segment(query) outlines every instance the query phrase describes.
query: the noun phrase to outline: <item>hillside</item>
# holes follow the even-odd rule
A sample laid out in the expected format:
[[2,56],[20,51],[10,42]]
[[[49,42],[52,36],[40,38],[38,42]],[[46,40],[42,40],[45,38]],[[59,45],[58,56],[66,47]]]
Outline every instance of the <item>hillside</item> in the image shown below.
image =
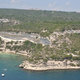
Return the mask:
[[[73,12],[69,12],[53,11],[49,11],[43,10],[45,11],[39,10],[27,10],[11,9],[0,9],[0,19],[4,19],[2,18],[9,19],[10,21],[10,22],[5,23],[1,22],[3,23],[0,22],[0,30],[3,31],[13,31],[20,32],[18,31],[33,33],[31,32],[36,33],[38,33],[43,36],[47,36],[48,35],[54,31],[56,30],[57,31],[62,31],[70,29],[80,29],[80,13]],[[12,23],[11,20],[15,20],[20,22],[19,23],[15,25],[13,25],[13,21]],[[43,33],[42,30],[47,30],[47,32]]]
[[[11,9],[0,9],[0,51],[5,52],[10,52],[22,54],[26,54],[27,57],[26,58],[27,61],[23,62],[24,63],[20,66],[23,67],[32,63],[33,63],[32,67],[35,63],[35,67],[36,66],[38,62],[38,64],[47,65],[51,64],[52,66],[51,68],[53,69],[53,67],[54,60],[56,61],[60,61],[60,63],[58,62],[55,63],[59,63],[56,66],[64,65],[64,61],[65,63],[67,59],[69,63],[68,65],[68,69],[69,67],[73,68],[77,67],[80,68],[80,13],[74,12],[69,12],[53,11],[33,10],[29,10]],[[51,63],[47,64],[48,61],[52,61],[52,64]],[[62,66],[65,68],[67,67]],[[63,68],[61,67],[60,67],[61,69]],[[39,67],[42,65],[38,66]],[[32,68],[31,65],[30,67]],[[45,67],[44,65],[44,67],[43,70]],[[74,67],[72,67],[73,65]],[[41,69],[40,67],[39,69]],[[36,67],[35,68],[36,70]]]

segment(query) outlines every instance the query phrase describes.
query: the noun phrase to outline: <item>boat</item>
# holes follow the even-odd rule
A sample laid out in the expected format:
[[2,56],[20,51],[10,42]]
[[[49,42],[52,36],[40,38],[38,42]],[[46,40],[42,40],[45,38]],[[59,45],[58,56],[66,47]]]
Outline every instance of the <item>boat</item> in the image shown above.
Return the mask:
[[6,74],[1,74],[2,77],[6,76],[4,75]]

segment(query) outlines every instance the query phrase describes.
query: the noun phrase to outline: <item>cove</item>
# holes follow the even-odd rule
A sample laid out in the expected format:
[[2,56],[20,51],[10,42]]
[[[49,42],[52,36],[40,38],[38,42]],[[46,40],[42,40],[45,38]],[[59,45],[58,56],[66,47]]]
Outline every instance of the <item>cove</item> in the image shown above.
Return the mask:
[[[18,67],[18,65],[22,63],[22,60],[23,62],[26,58],[27,57],[15,54],[10,54],[0,53],[0,80],[80,80],[80,70],[58,70],[48,71],[36,72],[24,70]],[[1,77],[2,72],[3,73],[5,74],[5,77]]]

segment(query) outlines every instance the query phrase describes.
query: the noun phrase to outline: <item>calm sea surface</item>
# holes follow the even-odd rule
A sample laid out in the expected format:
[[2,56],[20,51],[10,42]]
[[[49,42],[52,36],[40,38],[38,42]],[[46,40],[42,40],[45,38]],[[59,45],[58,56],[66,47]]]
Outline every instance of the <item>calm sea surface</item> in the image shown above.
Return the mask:
[[[25,57],[18,55],[10,54],[6,54],[2,53],[4,54],[0,54],[0,80],[80,80],[80,70],[58,70],[52,71],[40,72],[36,72],[26,71],[22,69],[21,69],[17,66],[23,61]],[[1,77],[2,72],[3,73],[5,74],[5,77]]]

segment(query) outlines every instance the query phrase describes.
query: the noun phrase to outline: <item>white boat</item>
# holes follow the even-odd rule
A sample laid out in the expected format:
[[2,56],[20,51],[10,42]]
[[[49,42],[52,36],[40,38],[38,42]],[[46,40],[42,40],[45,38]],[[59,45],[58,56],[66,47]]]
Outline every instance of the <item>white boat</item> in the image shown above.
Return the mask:
[[6,74],[1,74],[2,77],[6,76],[4,75]]

